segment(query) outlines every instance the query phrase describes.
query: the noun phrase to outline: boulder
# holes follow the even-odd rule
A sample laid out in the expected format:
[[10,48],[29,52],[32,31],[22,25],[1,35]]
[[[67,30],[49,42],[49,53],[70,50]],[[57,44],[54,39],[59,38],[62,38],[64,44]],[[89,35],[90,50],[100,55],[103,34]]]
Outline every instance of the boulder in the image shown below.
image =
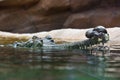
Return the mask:
[[99,4],[100,0],[70,0],[70,4],[72,11],[75,11],[73,12],[78,11],[79,11],[93,8],[94,7],[98,4]]
[[114,7],[112,6],[116,7],[120,6],[120,0],[101,0],[100,6],[105,7]]
[[[120,0],[0,0],[0,30],[4,31],[22,33],[29,33],[43,31],[47,31],[55,29],[68,28],[89,28],[101,25],[108,27],[120,26],[120,5]],[[106,6],[108,7],[105,7]]]
[[120,11],[117,9],[109,9],[111,10],[107,9],[109,10],[105,9],[107,10],[103,9],[99,9],[97,10],[92,10],[87,12],[81,13],[73,14],[70,16],[68,18],[64,24],[64,27],[67,28],[87,28],[94,27],[100,25],[102,25],[108,27],[120,26]]
[[106,10],[108,9],[101,9],[103,10],[98,10],[94,11],[94,15],[91,16],[91,22],[92,26],[96,26],[101,25],[108,27],[120,26],[120,13],[119,9],[112,9]]
[[65,13],[57,14],[48,16],[38,15],[34,15],[36,14],[31,15],[31,19],[32,23],[35,27],[37,31],[37,32],[42,31],[47,31],[57,29],[63,28],[63,25],[65,21],[70,14],[71,13],[67,12]]
[[0,0],[0,7],[9,7],[7,8],[11,7],[15,7],[26,6],[34,5],[33,4],[38,2],[40,0]]
[[89,28],[93,26],[89,26],[92,24],[90,24],[90,20],[91,14],[79,13],[75,14],[72,14],[71,17],[70,15],[64,24],[64,28]]
[[16,9],[7,9],[5,10],[1,10],[0,13],[0,30],[4,31],[20,33],[29,33],[42,31],[46,31],[54,29],[62,28],[65,21],[70,14],[71,13],[64,13],[47,16],[44,16],[40,14],[39,15],[32,13],[26,11],[21,9],[22,10],[18,9],[20,10]]
[[35,32],[34,26],[31,24],[30,17],[24,10],[11,9],[13,10],[4,10],[2,11],[1,9],[0,14],[0,30],[4,31],[13,32]]
[[61,12],[69,10],[70,6],[69,0],[41,0],[37,5],[30,9],[30,11],[34,12],[38,12],[39,10],[39,14],[40,13],[48,15]]

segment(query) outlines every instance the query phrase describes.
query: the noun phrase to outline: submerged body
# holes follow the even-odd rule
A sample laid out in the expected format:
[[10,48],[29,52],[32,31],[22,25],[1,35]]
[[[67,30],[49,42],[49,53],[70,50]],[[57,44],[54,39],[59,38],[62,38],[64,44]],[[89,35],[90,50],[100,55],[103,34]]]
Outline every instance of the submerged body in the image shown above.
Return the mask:
[[86,49],[92,46],[93,45],[100,44],[101,42],[104,46],[104,42],[105,44],[108,40],[109,42],[109,35],[106,30],[102,27],[103,28],[99,27],[95,27],[97,28],[90,30],[86,32],[86,37],[89,38],[83,41],[80,41],[76,42],[66,43],[56,44],[51,36],[47,36],[43,38],[40,38],[36,36],[33,36],[32,38],[25,42],[16,42],[10,45],[11,46],[13,46],[15,48],[22,48],[20,47],[25,48],[32,48],[36,49],[34,48],[43,49]]
[[[103,38],[103,39],[95,37],[93,38],[87,39],[83,41],[73,42],[69,43],[65,43],[57,44],[54,42],[55,41],[51,39],[51,40],[44,38],[43,39],[36,37],[38,38],[33,39],[35,38],[32,38],[25,42],[15,42],[15,43],[10,46],[12,46],[16,48],[22,48],[20,47],[25,48],[35,48],[42,49],[40,48],[45,49],[86,49],[92,46],[93,45],[99,44],[104,42],[105,43],[109,40],[107,38]],[[34,35],[33,37],[35,37]]]

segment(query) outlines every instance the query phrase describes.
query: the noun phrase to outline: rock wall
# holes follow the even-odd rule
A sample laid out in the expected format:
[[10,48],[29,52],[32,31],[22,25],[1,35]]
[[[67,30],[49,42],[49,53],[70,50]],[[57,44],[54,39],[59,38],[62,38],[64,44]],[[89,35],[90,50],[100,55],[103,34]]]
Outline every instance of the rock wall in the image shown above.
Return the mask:
[[95,27],[95,26],[102,25],[106,27],[109,27],[120,26],[120,0],[0,0],[0,30],[3,31],[13,32],[20,33],[29,33],[43,31],[47,31],[55,29],[68,28],[79,28],[79,29]]

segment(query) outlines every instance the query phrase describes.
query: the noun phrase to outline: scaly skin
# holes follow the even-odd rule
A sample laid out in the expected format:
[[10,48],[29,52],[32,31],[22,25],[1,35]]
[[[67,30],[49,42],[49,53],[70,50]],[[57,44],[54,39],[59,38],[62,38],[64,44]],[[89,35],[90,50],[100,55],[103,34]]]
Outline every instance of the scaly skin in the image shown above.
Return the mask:
[[103,34],[102,37],[98,38],[100,37],[93,37],[89,39],[82,41],[68,43],[56,44],[55,44],[53,39],[49,36],[46,37],[42,39],[37,37],[38,36],[33,36],[32,38],[25,42],[14,42],[16,43],[9,45],[12,46],[15,48],[32,48],[36,49],[34,48],[43,49],[88,49],[88,48],[93,46],[91,45],[94,45],[102,43],[104,44],[105,43],[109,40],[109,35]]
[[94,28],[95,29],[89,30],[86,32],[86,37],[88,38],[87,40],[75,42],[69,43],[55,44],[54,41],[51,36],[46,36],[46,37],[42,39],[37,37],[38,36],[33,36],[32,38],[25,42],[17,42],[13,44],[10,45],[14,47],[17,48],[26,48],[30,49],[28,48],[32,49],[30,48],[35,49],[43,49],[48,50],[59,49],[57,50],[62,49],[85,49],[92,48],[92,46],[98,44],[102,43],[103,47],[105,42],[106,43],[108,40],[109,42],[109,33],[108,35],[107,31],[104,26],[98,26]]

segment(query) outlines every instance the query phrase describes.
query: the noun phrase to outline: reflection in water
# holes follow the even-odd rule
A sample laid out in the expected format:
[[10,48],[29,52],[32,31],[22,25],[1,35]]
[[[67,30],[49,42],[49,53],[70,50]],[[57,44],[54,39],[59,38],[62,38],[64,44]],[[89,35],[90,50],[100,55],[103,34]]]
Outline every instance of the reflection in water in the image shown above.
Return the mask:
[[[61,50],[60,51],[56,50],[51,50],[53,51],[48,50],[44,50],[40,51],[34,50],[34,53],[31,49],[30,51],[23,49],[16,49],[4,47],[1,47],[0,50],[0,80],[119,80],[120,78],[119,73],[120,75],[120,55],[117,53],[110,53],[110,55],[105,54],[104,58],[101,54],[101,52],[92,52],[93,55],[87,53],[90,53],[90,51],[82,50],[84,51],[76,50],[71,50],[67,51]],[[95,55],[97,56],[94,56]]]

